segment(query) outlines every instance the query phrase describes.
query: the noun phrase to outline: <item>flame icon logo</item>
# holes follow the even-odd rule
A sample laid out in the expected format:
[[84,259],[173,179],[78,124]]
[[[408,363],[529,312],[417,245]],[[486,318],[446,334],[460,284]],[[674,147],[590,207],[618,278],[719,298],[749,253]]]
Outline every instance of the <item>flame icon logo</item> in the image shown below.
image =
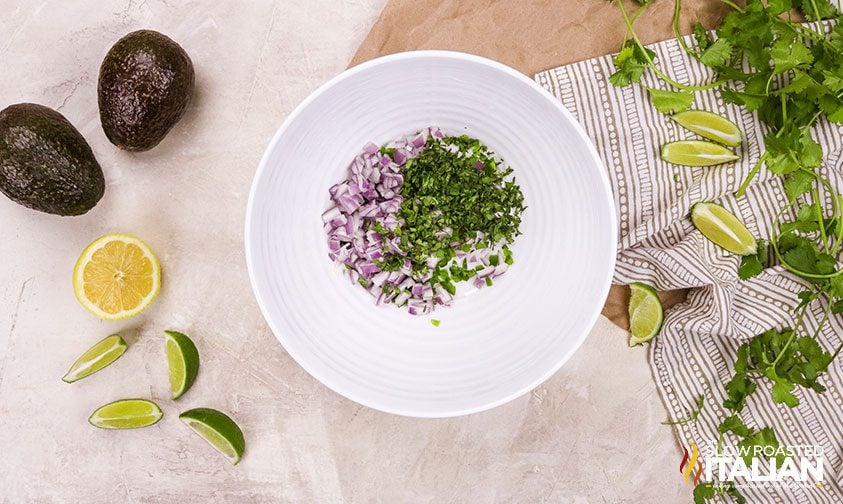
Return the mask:
[[[683,477],[684,481],[688,482],[693,474],[693,484],[696,486],[702,475],[703,471],[703,465],[702,461],[699,457],[699,450],[696,444],[692,442],[691,445],[691,451],[690,455],[687,448],[683,448],[684,452],[683,457],[680,463],[679,470]],[[694,470],[696,467],[696,472],[694,475]]]

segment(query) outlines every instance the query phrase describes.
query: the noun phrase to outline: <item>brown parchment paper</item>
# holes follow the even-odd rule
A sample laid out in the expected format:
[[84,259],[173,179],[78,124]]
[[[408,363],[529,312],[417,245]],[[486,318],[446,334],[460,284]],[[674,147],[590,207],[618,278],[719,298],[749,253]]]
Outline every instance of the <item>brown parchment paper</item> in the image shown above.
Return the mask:
[[[531,77],[542,70],[618,51],[625,35],[626,28],[618,6],[606,0],[390,0],[376,23],[352,60],[351,66],[379,56],[410,50],[427,49],[456,50],[475,54],[500,61],[515,68]],[[666,0],[653,0],[653,4],[636,20],[636,30],[644,44],[672,38],[673,2]],[[700,21],[708,28],[714,27],[727,9],[719,0],[684,0],[679,31],[689,34],[694,21]],[[615,285],[611,289],[603,310],[605,316],[621,327],[628,328],[627,311],[628,288]],[[686,291],[672,291],[661,294],[665,305],[670,306],[684,299]],[[627,11],[632,14],[638,7],[638,3],[626,2]]]

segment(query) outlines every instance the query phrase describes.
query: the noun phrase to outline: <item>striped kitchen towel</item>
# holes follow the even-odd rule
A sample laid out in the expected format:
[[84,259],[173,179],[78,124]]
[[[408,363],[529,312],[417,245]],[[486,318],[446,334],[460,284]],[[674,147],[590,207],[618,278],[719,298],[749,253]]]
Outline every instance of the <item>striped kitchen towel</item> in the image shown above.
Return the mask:
[[[692,288],[687,301],[668,311],[660,336],[649,346],[651,368],[671,420],[687,417],[701,394],[706,402],[698,421],[674,428],[680,446],[702,445],[717,439],[717,423],[725,417],[723,385],[731,378],[736,351],[741,342],[769,328],[793,325],[797,294],[805,285],[779,267],[767,268],[761,275],[742,283],[736,275],[739,258],[726,252],[703,237],[689,221],[690,206],[699,201],[716,201],[735,213],[757,237],[768,238],[776,212],[787,203],[779,179],[763,170],[740,200],[733,195],[763,150],[764,129],[755,115],[723,101],[716,91],[698,93],[693,107],[724,115],[739,125],[745,136],[739,163],[709,168],[692,168],[669,165],[660,159],[659,148],[665,142],[695,137],[654,109],[646,92],[638,85],[616,88],[607,79],[615,70],[609,55],[541,72],[535,79],[570,109],[596,145],[612,182],[620,231],[618,260],[614,281],[620,285],[642,280],[661,290]],[[749,502],[843,503],[843,378],[839,358],[830,368],[824,381],[829,390],[824,394],[797,392],[800,403],[794,410],[774,404],[767,389],[757,391],[742,415],[750,427],[773,426],[782,445],[821,445],[824,451],[825,478],[821,485],[796,488],[757,487],[741,489]],[[675,39],[650,46],[656,53],[660,65],[679,81],[700,83],[712,78],[707,69],[686,54]],[[843,127],[825,122],[816,127],[814,137],[822,146],[826,156],[823,169],[838,186],[843,185]],[[843,317],[835,316],[818,337],[825,349],[835,349],[843,336]],[[808,330],[817,326],[826,308],[817,301],[804,319]],[[665,88],[650,74],[642,80],[649,87]]]

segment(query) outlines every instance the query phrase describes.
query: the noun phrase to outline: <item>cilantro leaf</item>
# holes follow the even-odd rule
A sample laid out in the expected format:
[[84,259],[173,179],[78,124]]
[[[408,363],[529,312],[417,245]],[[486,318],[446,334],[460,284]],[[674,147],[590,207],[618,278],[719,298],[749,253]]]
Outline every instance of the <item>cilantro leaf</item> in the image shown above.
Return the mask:
[[803,171],[798,171],[785,176],[783,183],[784,192],[790,202],[792,203],[800,196],[808,192],[814,184],[814,178],[810,173]]
[[704,504],[706,500],[714,499],[717,494],[716,489],[715,491],[714,483],[710,482],[700,482],[694,487],[693,494],[694,504]]
[[732,45],[726,38],[719,38],[700,55],[700,61],[704,64],[708,66],[714,67],[726,64],[731,59]]
[[795,0],[797,7],[807,20],[811,21],[815,21],[823,19],[828,19],[836,16],[838,12],[836,7],[828,0]]
[[[742,457],[747,465],[750,465],[752,460],[754,451],[753,447],[757,446],[763,449],[768,447],[775,451],[780,447],[779,442],[773,429],[769,427],[765,427],[757,432],[745,438],[738,442],[738,447],[744,449]],[[776,458],[780,465],[784,460],[784,456],[779,454]]]
[[697,400],[696,407],[687,418],[674,421],[669,421],[661,422],[662,425],[684,425],[689,423],[696,422],[704,406],[705,396],[702,394],[700,394]]
[[700,22],[696,22],[693,27],[693,35],[696,42],[700,51],[705,51],[713,42],[707,31],[704,26]]
[[762,95],[745,92],[724,87],[720,89],[720,93],[726,103],[730,103],[744,106],[750,111],[755,111],[762,107],[766,98]]
[[744,256],[741,258],[741,262],[738,269],[738,275],[741,280],[746,280],[761,273],[764,267],[764,263],[767,258],[767,253],[766,248],[767,242],[759,239],[756,254]]
[[753,394],[757,388],[757,384],[742,373],[737,373],[732,378],[724,387],[728,397],[724,400],[723,405],[726,408],[737,412],[742,410],[745,405],[746,398]]
[[723,420],[718,427],[718,432],[725,434],[730,432],[740,437],[745,437],[750,436],[752,432],[738,415],[733,414]]
[[783,403],[792,408],[799,404],[798,398],[793,394],[794,384],[787,380],[779,378],[775,381],[771,390],[771,394],[774,402],[779,403]]
[[771,55],[774,65],[774,73],[780,73],[795,68],[800,65],[813,63],[813,56],[811,52],[803,43],[796,41],[789,41],[785,39],[778,39],[772,46],[771,51]]
[[770,0],[768,3],[768,7],[770,14],[776,16],[784,12],[790,11],[793,7],[793,3],[792,0]]
[[693,102],[694,98],[694,93],[690,91],[676,91],[662,90],[645,87],[650,94],[652,102],[655,107],[658,111],[663,113],[680,112],[689,108]]
[[640,79],[646,69],[647,65],[646,59],[642,58],[636,46],[628,45],[621,50],[613,60],[614,65],[617,69],[609,78],[610,83],[616,86],[622,87],[630,84],[634,82],[640,82]]
[[823,85],[832,93],[837,93],[843,89],[843,66],[842,66],[834,71],[823,71],[822,74],[824,76]]

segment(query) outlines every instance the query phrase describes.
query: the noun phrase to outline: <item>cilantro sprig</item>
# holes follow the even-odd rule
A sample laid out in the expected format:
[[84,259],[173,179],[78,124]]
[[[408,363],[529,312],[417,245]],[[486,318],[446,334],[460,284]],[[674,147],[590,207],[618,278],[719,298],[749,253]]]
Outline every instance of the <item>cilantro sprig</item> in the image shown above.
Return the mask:
[[[752,428],[741,419],[749,397],[767,386],[774,402],[788,408],[798,406],[800,393],[825,391],[821,377],[843,348],[843,344],[830,354],[816,339],[830,317],[843,312],[843,267],[839,264],[843,245],[843,198],[819,170],[824,155],[821,146],[813,139],[812,130],[820,120],[843,124],[843,18],[830,0],[747,0],[745,8],[729,0],[720,0],[731,8],[712,38],[698,22],[693,29],[694,46],[689,46],[679,33],[680,0],[674,0],[673,30],[683,50],[711,70],[712,81],[700,84],[680,83],[658,67],[654,53],[641,43],[632,24],[648,5],[642,5],[630,18],[620,0],[616,1],[628,30],[623,46],[614,60],[616,70],[609,81],[618,87],[640,82],[648,69],[667,89],[647,87],[654,106],[661,112],[677,112],[691,107],[696,91],[717,88],[723,100],[755,113],[766,129],[765,148],[736,193],[740,198],[762,168],[779,177],[788,203],[779,211],[769,238],[774,260],[809,285],[799,296],[793,328],[771,328],[739,346],[732,377],[726,385],[723,406],[730,414],[719,423],[720,446],[725,435],[735,436],[738,446],[780,446],[776,434],[771,427]],[[697,504],[721,495],[731,495],[738,503],[746,502],[733,483],[701,482],[693,492]],[[737,274],[743,281],[762,272],[768,261],[768,243],[760,241],[757,253],[742,258]],[[823,316],[815,330],[809,332],[802,321],[815,302],[826,303]],[[795,8],[808,21],[834,20],[830,27],[822,24],[806,25],[794,21],[790,12]],[[700,409],[687,420],[694,421]]]

